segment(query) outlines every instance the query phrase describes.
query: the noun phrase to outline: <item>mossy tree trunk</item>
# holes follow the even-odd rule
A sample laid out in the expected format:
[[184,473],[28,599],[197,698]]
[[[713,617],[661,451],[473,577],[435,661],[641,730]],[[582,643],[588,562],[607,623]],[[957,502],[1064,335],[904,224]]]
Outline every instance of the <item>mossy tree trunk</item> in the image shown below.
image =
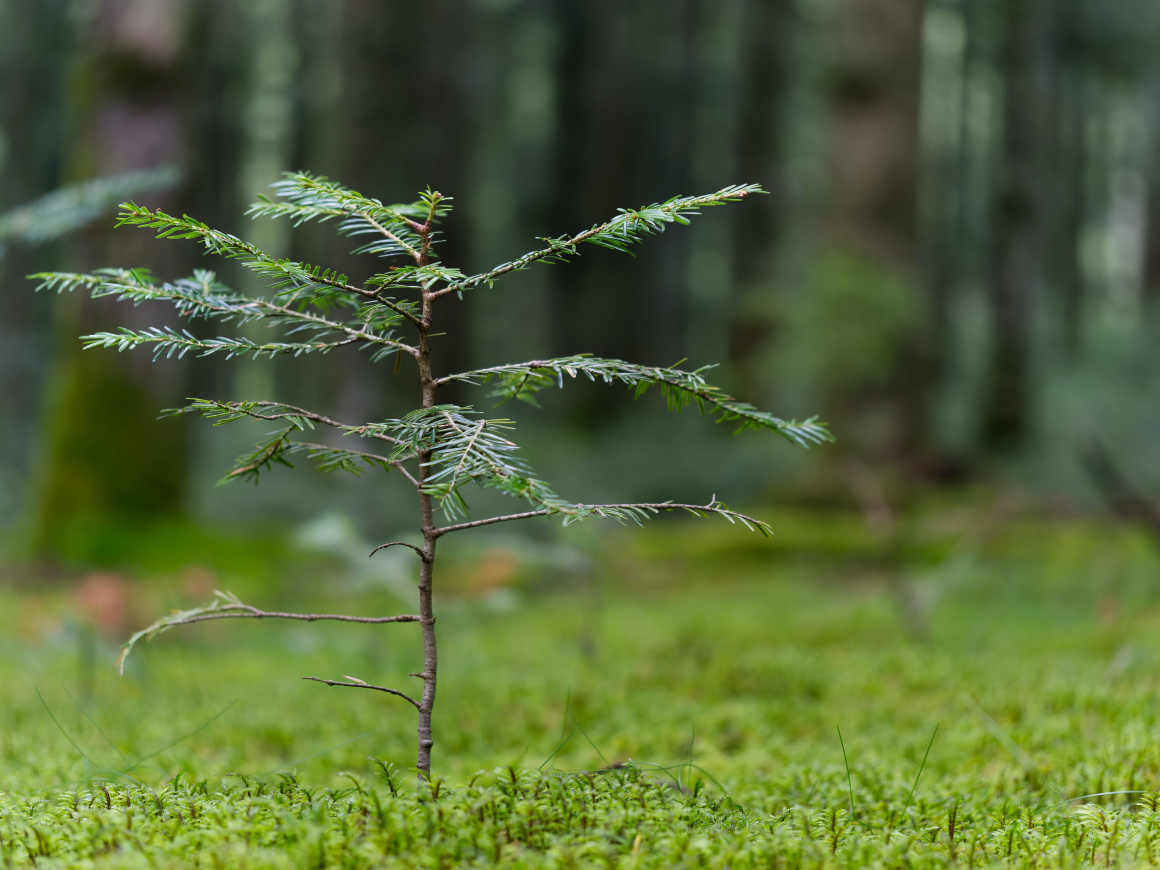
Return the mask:
[[[186,394],[183,364],[170,360],[156,367],[140,355],[106,355],[84,352],[75,336],[124,325],[126,312],[109,300],[88,300],[66,296],[54,300],[56,350],[34,484],[36,494],[30,543],[38,555],[49,559],[63,554],[72,531],[89,524],[178,517],[183,507],[189,450],[183,422],[157,422],[157,408],[178,405]],[[130,0],[97,4],[81,36],[70,83],[73,112],[65,181],[166,164],[182,165],[187,134],[174,95],[191,86],[179,80],[187,8],[185,4]],[[79,266],[97,266],[127,262],[157,269],[166,277],[178,277],[191,263],[187,255],[178,260],[146,236],[121,233],[113,241],[107,227],[96,227],[81,237],[72,250]],[[156,323],[156,311],[132,308],[139,322]]]

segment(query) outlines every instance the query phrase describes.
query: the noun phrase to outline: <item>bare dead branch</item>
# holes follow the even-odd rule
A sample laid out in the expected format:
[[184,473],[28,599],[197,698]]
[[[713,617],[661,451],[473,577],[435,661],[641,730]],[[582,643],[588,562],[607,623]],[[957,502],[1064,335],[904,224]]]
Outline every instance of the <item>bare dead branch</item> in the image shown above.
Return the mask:
[[260,619],[277,618],[312,622],[324,620],[368,624],[405,623],[422,622],[420,615],[400,615],[381,617],[365,617],[336,614],[308,614],[271,611],[265,611],[241,602],[233,593],[215,592],[215,600],[208,606],[182,611],[177,611],[163,617],[147,627],[133,634],[123,647],[117,662],[118,669],[122,674],[125,662],[136,644],[143,640],[148,640],[176,626],[217,619],[244,618]]
[[402,546],[407,547],[413,550],[424,560],[428,558],[426,553],[420,547],[406,542],[398,541],[393,541],[375,547],[367,557],[372,557],[376,553],[381,550],[396,546]]
[[371,624],[402,623],[419,622],[419,615],[401,615],[382,617],[368,617],[334,614],[306,614],[263,611],[248,605],[226,605],[214,611],[165,622],[167,627],[215,619],[240,618],[277,618],[307,621],[338,621]]
[[315,677],[303,677],[302,680],[315,681],[320,682],[332,687],[345,687],[377,690],[397,696],[405,700],[414,706],[418,711],[421,704],[406,694],[398,690],[386,687],[379,686],[361,682],[349,682],[328,680]]

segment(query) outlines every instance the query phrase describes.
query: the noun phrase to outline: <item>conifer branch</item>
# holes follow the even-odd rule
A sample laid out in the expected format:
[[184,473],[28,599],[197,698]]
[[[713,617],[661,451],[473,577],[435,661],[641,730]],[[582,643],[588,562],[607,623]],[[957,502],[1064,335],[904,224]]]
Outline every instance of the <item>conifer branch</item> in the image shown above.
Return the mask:
[[[283,403],[267,401],[243,401],[229,402],[216,400],[194,399],[191,404],[179,409],[172,409],[166,413],[173,416],[189,413],[198,413],[207,418],[215,421],[214,425],[222,425],[246,418],[274,421],[285,420],[298,430],[310,428],[309,423],[316,423],[334,428],[344,432],[383,441],[398,446],[400,441],[384,432],[382,424],[366,424],[359,426],[341,423],[321,414]],[[261,413],[257,408],[267,409],[269,413]]]
[[271,187],[288,202],[274,202],[266,198],[250,207],[248,214],[257,217],[288,217],[297,225],[310,220],[325,221],[335,217],[343,219],[338,229],[341,235],[354,236],[372,233],[380,235],[386,242],[363,245],[354,253],[374,253],[385,256],[404,252],[420,264],[425,263],[417,218],[425,218],[428,228],[435,218],[446,213],[447,207],[439,204],[448,197],[439,197],[433,205],[429,195],[413,204],[388,206],[376,199],[371,199],[320,176],[300,172],[285,174],[285,178]]
[[394,460],[375,454],[308,442],[295,441],[288,450],[293,451],[306,450],[312,460],[317,461],[319,470],[324,472],[343,471],[358,476],[366,470],[363,466],[381,468],[388,471],[394,469],[402,471],[406,476],[411,477],[403,464],[402,460]]
[[572,378],[583,375],[591,381],[619,382],[635,389],[635,397],[639,398],[652,386],[658,386],[670,410],[679,413],[694,402],[702,415],[715,413],[717,422],[737,422],[737,431],[762,428],[777,432],[798,445],[805,446],[833,440],[828,430],[814,418],[800,422],[783,420],[729,396],[721,389],[706,382],[704,373],[715,367],[707,366],[690,371],[673,368],[643,366],[614,359],[605,359],[582,355],[498,366],[442,377],[436,383],[440,385],[455,381],[476,384],[497,383],[490,395],[504,400],[515,399],[535,403],[535,393],[552,386],[564,387],[564,375]]
[[[226,402],[198,399],[185,407],[168,411],[166,415],[175,416],[187,413],[199,413],[219,426],[247,418],[289,423],[288,427],[271,438],[257,444],[253,452],[238,458],[236,467],[227,474],[222,483],[245,477],[258,478],[263,470],[268,470],[275,463],[292,467],[285,455],[304,451],[318,463],[319,469],[325,472],[342,471],[357,475],[363,472],[362,464],[387,470],[396,469],[414,486],[419,486],[418,480],[405,468],[404,462],[415,457],[406,450],[396,450],[395,455],[387,457],[350,449],[296,440],[291,437],[294,432],[311,429],[315,423],[331,427],[343,432],[377,439],[398,447],[399,440],[380,432],[366,432],[366,426],[357,427],[340,423],[325,416],[296,407],[274,402]],[[263,413],[256,408],[269,409],[272,413]]]
[[759,184],[729,186],[711,194],[693,197],[675,197],[663,203],[643,207],[637,210],[624,209],[614,218],[575,235],[539,239],[547,245],[488,271],[454,282],[432,294],[435,299],[453,292],[459,293],[485,284],[489,286],[498,278],[505,274],[525,270],[536,262],[555,263],[562,262],[579,254],[578,246],[584,242],[624,252],[647,236],[664,231],[665,225],[670,223],[689,224],[688,215],[698,214],[701,209],[735,201],[753,193],[764,193]]
[[436,531],[439,536],[454,532],[505,522],[559,514],[564,515],[564,526],[593,517],[610,518],[621,522],[630,521],[641,526],[645,520],[660,512],[682,510],[704,519],[709,515],[719,515],[731,522],[739,522],[750,531],[759,531],[765,538],[773,534],[770,526],[765,522],[729,509],[714,498],[709,504],[701,505],[669,502],[659,503],[634,503],[591,505],[577,504],[568,506],[569,509],[546,509],[493,517],[441,527]]
[[244,337],[219,337],[211,339],[198,339],[187,331],[179,331],[169,327],[152,327],[138,331],[123,327],[116,333],[103,332],[81,336],[85,349],[100,347],[124,351],[151,344],[155,345],[154,359],[175,357],[182,358],[189,351],[197,351],[197,356],[207,356],[223,351],[228,359],[249,354],[254,358],[287,354],[295,356],[316,352],[325,352],[361,341],[356,335],[335,342],[273,342],[261,344]]
[[293,467],[286,456],[305,451],[323,473],[346,472],[357,476],[366,470],[364,466],[381,468],[386,471],[397,469],[416,487],[419,483],[406,469],[402,459],[392,459],[374,454],[296,440],[290,436],[296,430],[292,427],[267,440],[258,443],[253,451],[238,458],[236,467],[228,473],[221,483],[225,483],[242,478],[253,478],[256,482],[262,472],[270,469],[276,463]]
[[[408,306],[383,295],[378,291],[350,284],[346,275],[284,258],[274,257],[233,235],[216,230],[189,216],[175,217],[158,209],[153,211],[130,202],[122,203],[117,226],[128,225],[157,229],[157,238],[194,239],[200,241],[208,252],[239,261],[246,268],[271,280],[269,288],[292,293],[313,292],[321,288],[353,294],[375,301],[417,324],[418,319]],[[324,302],[334,294],[326,293],[310,301]]]
[[[112,297],[137,304],[152,300],[173,303],[179,314],[191,318],[216,318],[241,324],[261,319],[293,321],[292,333],[306,329],[320,333],[333,332],[346,336],[347,341],[333,342],[284,343],[259,344],[244,338],[197,339],[185,329],[180,332],[171,329],[163,336],[156,329],[139,332],[124,329],[116,333],[101,333],[83,338],[93,340],[89,346],[111,346],[123,350],[143,344],[157,344],[157,355],[183,355],[190,350],[199,350],[202,356],[226,349],[229,356],[248,353],[257,356],[290,353],[297,355],[363,341],[416,356],[417,349],[397,340],[389,332],[379,332],[372,328],[373,312],[363,312],[365,320],[356,327],[260,297],[253,298],[234,293],[218,282],[213,272],[197,269],[192,277],[170,283],[154,284],[147,269],[100,269],[90,274],[68,273],[39,273],[30,277],[42,281],[38,288],[64,292],[85,289],[95,298]],[[376,322],[377,329],[388,330],[399,318],[388,318]],[[415,320],[414,315],[400,309],[400,315]]]

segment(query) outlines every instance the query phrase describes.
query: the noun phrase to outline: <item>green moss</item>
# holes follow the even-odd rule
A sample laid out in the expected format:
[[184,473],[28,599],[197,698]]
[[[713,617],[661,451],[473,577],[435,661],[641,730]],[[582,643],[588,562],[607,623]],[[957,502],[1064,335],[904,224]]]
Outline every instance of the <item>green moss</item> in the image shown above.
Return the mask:
[[[1107,582],[1083,565],[1117,564],[1125,577],[1155,577],[1152,551],[1127,547],[1120,531],[1086,523],[1021,520],[989,542],[934,612],[927,644],[909,641],[887,589],[846,575],[842,559],[758,559],[685,534],[709,524],[660,526],[641,534],[637,553],[624,537],[602,558],[598,591],[525,599],[502,613],[482,599],[445,599],[441,612],[442,665],[435,769],[443,777],[438,800],[414,791],[412,711],[376,693],[326,689],[297,677],[347,675],[404,686],[419,665],[412,626],[366,627],[213,624],[167,634],[132,658],[125,679],[108,668],[116,643],[94,640],[70,612],[68,593],[1,595],[0,676],[7,688],[0,719],[0,861],[41,866],[441,866],[818,866],[1083,865],[1146,862],[1159,831],[1160,698],[1160,593],[1140,585]],[[310,569],[312,602],[357,612],[389,612],[398,606],[382,591],[334,599],[335,572],[319,562]],[[181,598],[180,573],[161,570],[161,550],[140,563],[157,569],[137,595]],[[180,554],[236,544],[172,532],[167,544]],[[681,578],[661,588],[630,568],[653,563]],[[289,556],[268,543],[253,549],[283,568]],[[389,785],[369,755],[397,765]],[[849,763],[849,784],[835,725],[841,728]],[[1061,571],[1060,549],[1082,564]]]

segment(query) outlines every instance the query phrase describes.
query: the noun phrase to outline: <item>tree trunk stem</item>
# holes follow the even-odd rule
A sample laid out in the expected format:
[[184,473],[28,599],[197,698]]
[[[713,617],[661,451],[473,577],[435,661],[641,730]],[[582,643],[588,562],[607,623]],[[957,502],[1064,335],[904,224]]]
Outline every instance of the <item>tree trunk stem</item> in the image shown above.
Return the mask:
[[[429,474],[432,451],[428,450],[418,453],[418,473],[420,518],[424,543],[421,559],[419,590],[419,609],[424,651],[423,690],[419,711],[417,731],[418,741],[417,765],[421,781],[430,779],[431,751],[434,743],[432,733],[432,715],[435,701],[438,656],[433,605],[433,579],[435,552],[438,536],[434,520],[434,509],[432,496],[423,490]],[[434,407],[437,384],[432,372],[430,357],[430,325],[434,299],[424,283],[422,290],[423,300],[423,315],[419,330],[419,347],[418,362],[423,408]],[[431,220],[419,232],[424,239],[419,265],[425,265],[428,258],[427,241]]]

